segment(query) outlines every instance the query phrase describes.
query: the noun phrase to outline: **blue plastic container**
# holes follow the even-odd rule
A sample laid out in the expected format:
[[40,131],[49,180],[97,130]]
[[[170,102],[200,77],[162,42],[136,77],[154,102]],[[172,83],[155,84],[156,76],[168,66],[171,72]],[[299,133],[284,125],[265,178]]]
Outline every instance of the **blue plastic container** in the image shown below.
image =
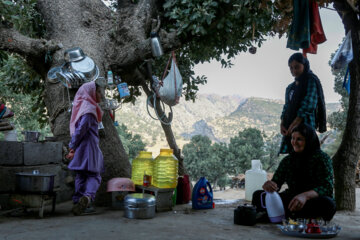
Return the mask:
[[120,96],[120,98],[124,98],[130,96],[130,94],[127,83],[124,82],[117,85],[117,86]]
[[195,209],[209,209],[213,208],[214,204],[213,203],[213,193],[212,188],[210,184],[206,179],[205,177],[201,177],[195,185],[193,189],[192,196],[192,208]]

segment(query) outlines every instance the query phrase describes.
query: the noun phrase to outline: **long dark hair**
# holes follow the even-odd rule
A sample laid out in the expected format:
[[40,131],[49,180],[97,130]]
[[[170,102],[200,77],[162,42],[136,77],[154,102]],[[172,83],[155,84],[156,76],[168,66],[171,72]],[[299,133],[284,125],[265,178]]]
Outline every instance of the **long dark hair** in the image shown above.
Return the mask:
[[301,134],[305,139],[305,147],[303,152],[301,154],[310,155],[314,153],[319,150],[320,150],[320,142],[315,130],[312,126],[308,125],[309,124],[302,123],[293,129],[291,134],[294,134],[292,133],[297,132]]

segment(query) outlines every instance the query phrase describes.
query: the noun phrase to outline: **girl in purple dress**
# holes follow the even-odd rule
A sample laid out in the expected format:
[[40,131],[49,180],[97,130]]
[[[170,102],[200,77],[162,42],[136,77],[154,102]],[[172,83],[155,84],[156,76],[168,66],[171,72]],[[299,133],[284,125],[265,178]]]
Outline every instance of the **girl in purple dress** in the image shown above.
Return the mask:
[[73,103],[72,114],[70,122],[70,127],[71,141],[69,145],[70,151],[67,158],[72,160],[68,166],[69,169],[76,172],[75,185],[75,191],[73,198],[74,205],[73,210],[74,215],[79,215],[94,210],[90,206],[90,204],[94,199],[101,182],[101,178],[100,174],[104,171],[103,155],[99,147],[98,123],[102,120],[102,111],[98,104],[101,100],[102,96],[100,87],[94,82],[90,82],[82,85],[77,92]]

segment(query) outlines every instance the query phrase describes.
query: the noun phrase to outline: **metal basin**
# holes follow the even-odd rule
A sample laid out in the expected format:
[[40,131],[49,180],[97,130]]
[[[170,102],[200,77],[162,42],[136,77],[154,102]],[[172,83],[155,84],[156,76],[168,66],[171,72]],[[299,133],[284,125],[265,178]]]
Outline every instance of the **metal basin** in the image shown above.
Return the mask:
[[73,73],[74,72],[80,72],[86,77],[87,81],[92,81],[96,80],[99,76],[99,70],[97,66],[93,60],[89,57],[86,56],[83,60],[75,62],[71,62],[70,65]]
[[149,194],[141,193],[132,193],[134,194],[129,194],[126,196],[124,201],[125,215],[126,218],[137,219],[147,219],[152,218],[155,216],[155,212],[156,200],[154,196]]
[[52,192],[54,187],[54,179],[55,175],[53,174],[39,173],[39,171],[35,170],[31,173],[16,173],[16,190],[22,192]]
[[64,58],[66,62],[74,62],[79,61],[85,58],[85,55],[83,51],[80,47],[77,47],[69,49],[64,52]]

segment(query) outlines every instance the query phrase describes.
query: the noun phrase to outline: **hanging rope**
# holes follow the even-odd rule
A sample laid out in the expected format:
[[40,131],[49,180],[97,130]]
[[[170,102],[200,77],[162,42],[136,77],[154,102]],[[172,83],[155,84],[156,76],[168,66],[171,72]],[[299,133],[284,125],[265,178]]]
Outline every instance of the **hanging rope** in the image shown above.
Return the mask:
[[[172,108],[173,107],[169,106],[170,110],[168,122],[166,122],[165,123],[164,118],[166,118],[165,111],[165,104],[160,99],[160,110],[164,113],[160,116],[159,112],[156,107],[156,103],[157,99],[156,98],[156,94],[154,93],[155,94],[151,95],[147,98],[147,102],[146,107],[147,107],[147,111],[150,117],[155,120],[159,120],[162,124],[167,125],[171,125],[173,114]],[[153,117],[149,110],[149,105],[152,104],[157,117]],[[151,103],[151,98],[153,98],[153,103]]]

